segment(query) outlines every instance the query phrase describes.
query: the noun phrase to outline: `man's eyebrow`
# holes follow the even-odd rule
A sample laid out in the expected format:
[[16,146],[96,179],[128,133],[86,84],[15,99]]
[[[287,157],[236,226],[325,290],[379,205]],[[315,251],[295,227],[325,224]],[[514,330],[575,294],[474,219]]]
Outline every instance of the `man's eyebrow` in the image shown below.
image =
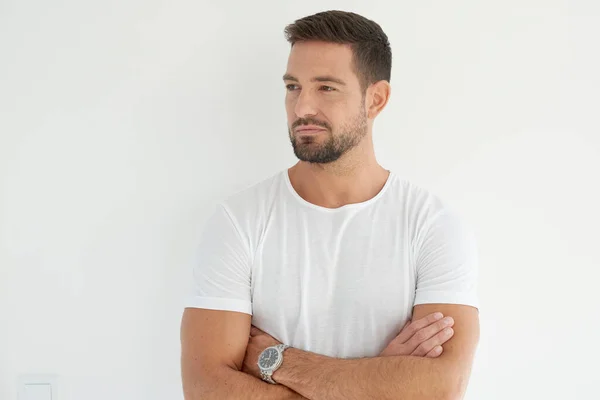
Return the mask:
[[[318,76],[311,79],[311,82],[331,82],[336,83],[340,85],[344,85],[345,87],[346,83],[345,82],[339,79],[332,76]],[[291,81],[298,82],[297,78],[289,74],[285,74],[283,77],[284,82],[285,81]]]

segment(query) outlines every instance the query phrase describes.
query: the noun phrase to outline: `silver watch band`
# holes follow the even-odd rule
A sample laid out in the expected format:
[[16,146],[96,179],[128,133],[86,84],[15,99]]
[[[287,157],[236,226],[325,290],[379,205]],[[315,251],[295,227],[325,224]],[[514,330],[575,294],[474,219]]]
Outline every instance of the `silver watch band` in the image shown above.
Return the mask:
[[265,381],[272,384],[278,384],[272,378],[272,373],[267,373],[263,371],[261,371],[261,378]]

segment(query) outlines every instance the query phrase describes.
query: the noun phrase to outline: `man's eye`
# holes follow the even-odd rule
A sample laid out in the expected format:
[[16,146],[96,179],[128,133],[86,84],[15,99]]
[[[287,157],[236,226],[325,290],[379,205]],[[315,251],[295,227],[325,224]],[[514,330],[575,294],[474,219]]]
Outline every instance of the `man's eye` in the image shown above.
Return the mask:
[[[294,84],[289,84],[285,86],[288,91],[298,90],[298,86]],[[323,85],[323,86],[320,87],[321,90],[328,92],[335,91],[336,89],[332,87]]]

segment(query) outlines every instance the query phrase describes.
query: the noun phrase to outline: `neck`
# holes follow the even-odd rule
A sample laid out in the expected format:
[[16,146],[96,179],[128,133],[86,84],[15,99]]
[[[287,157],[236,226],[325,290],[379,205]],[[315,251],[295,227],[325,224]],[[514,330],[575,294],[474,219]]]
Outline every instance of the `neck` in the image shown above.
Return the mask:
[[389,172],[377,163],[373,152],[365,152],[358,146],[335,162],[327,164],[317,164],[300,161],[288,170],[289,177],[293,187],[302,198],[309,202],[322,207],[331,208],[337,208],[349,204],[364,202],[374,197],[381,191],[389,176]]

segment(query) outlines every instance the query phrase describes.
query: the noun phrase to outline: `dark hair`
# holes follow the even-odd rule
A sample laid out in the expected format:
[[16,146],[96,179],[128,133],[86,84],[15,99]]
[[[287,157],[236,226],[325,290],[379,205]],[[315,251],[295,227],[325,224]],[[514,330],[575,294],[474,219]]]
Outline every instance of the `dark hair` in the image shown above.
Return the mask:
[[380,80],[390,81],[392,56],[390,44],[386,35],[377,23],[355,13],[336,10],[330,10],[302,18],[287,26],[284,31],[286,39],[292,46],[297,42],[315,40],[350,45],[353,52],[353,67],[360,83],[363,93],[369,85]]

